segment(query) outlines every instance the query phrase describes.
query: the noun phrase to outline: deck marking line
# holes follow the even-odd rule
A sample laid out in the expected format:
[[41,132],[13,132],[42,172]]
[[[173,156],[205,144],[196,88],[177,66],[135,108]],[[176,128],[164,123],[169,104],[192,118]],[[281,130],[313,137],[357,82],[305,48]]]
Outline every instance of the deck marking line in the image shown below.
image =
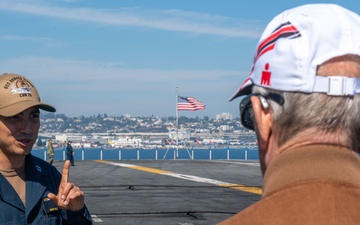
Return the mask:
[[104,221],[95,215],[91,215],[91,217],[94,223],[95,222],[102,222]]
[[213,179],[205,178],[192,175],[181,174],[163,170],[140,166],[124,163],[118,163],[102,160],[95,160],[95,162],[110,164],[115,166],[119,166],[132,169],[148,172],[156,174],[169,176],[173,177],[192,181],[201,183],[205,183],[212,184],[217,186],[230,188],[246,192],[248,192],[261,195],[262,194],[262,190],[261,188],[253,187],[247,187],[243,185],[239,184],[234,184],[221,181]]

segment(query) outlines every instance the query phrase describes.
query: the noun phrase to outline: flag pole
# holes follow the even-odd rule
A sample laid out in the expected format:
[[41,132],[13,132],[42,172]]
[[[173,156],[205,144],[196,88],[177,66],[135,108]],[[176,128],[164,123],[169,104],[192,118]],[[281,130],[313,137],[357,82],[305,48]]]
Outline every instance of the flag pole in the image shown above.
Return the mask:
[[[176,87],[176,152],[178,149],[178,87]],[[177,152],[176,153],[177,155]]]
[[[174,154],[174,159],[177,158],[178,152],[178,88],[176,85],[176,120],[175,124],[176,128],[176,148]],[[169,148],[168,148],[165,153],[163,157],[163,159],[165,159],[168,152]]]

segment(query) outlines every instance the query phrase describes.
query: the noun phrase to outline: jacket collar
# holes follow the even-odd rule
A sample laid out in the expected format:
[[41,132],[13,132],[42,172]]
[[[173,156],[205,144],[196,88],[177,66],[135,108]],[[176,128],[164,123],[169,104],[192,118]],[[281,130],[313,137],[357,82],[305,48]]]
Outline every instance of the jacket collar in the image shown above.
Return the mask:
[[32,155],[28,155],[26,158],[26,211],[26,215],[29,215],[31,211],[35,206],[38,203],[39,199],[43,199],[45,190],[46,190],[46,185],[42,184],[43,180],[43,176],[47,176],[48,174],[41,166],[41,165],[36,164],[34,160]]
[[270,164],[265,173],[263,191],[263,197],[271,194],[288,185],[313,179],[322,179],[348,183],[360,186],[360,158],[355,152],[350,149],[340,146],[320,144],[310,145],[289,149],[288,149],[275,158]]
[[27,155],[25,159],[26,188],[26,206],[25,208],[21,200],[11,185],[4,176],[0,174],[0,196],[1,200],[12,206],[17,208],[23,211],[28,215],[38,202],[39,200],[43,198],[44,193],[46,189],[46,186],[42,184],[43,176],[47,176],[48,174],[41,166],[36,164],[33,159],[33,155]]

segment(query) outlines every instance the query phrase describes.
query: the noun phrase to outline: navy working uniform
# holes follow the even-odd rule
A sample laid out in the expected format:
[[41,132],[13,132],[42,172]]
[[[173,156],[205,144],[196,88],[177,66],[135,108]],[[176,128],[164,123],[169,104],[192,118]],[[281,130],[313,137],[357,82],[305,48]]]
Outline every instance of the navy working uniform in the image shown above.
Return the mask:
[[47,196],[49,192],[57,194],[61,179],[61,174],[55,167],[44,161],[30,154],[26,156],[25,162],[26,184],[26,208],[17,193],[4,176],[0,173],[0,225],[20,225],[25,224],[40,225],[91,225],[92,223],[91,216],[85,205],[83,209],[76,212],[61,210],[54,206]]
[[74,163],[73,148],[71,145],[71,144],[68,143],[66,149],[66,155],[68,161],[69,159],[71,163],[71,167],[72,166],[76,165]]

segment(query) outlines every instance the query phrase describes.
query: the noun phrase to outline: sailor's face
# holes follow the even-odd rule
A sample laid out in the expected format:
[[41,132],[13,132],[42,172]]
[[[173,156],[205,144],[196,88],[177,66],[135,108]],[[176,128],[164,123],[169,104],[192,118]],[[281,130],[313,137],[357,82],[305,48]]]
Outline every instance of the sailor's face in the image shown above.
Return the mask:
[[36,141],[40,124],[40,112],[38,107],[32,107],[27,109],[16,115],[9,117],[0,116],[0,151],[5,155],[26,155],[30,153],[32,148]]

